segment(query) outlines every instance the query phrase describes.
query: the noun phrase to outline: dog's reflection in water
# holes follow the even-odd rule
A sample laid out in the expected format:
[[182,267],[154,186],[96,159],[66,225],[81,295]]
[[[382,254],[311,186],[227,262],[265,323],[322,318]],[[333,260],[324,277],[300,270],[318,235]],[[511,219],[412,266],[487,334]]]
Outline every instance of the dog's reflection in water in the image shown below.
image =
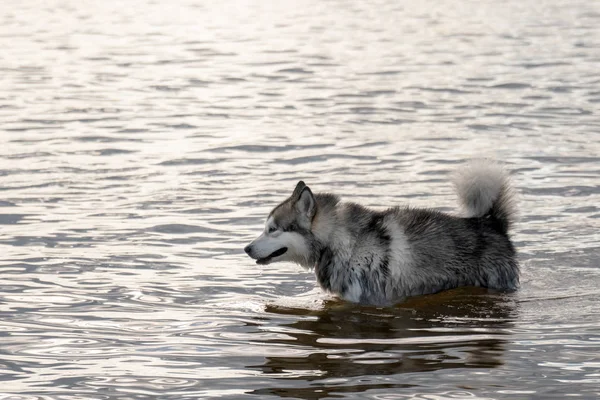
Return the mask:
[[[460,368],[494,368],[503,364],[504,345],[510,336],[509,330],[516,315],[515,301],[512,295],[491,292],[481,288],[461,288],[432,295],[416,297],[396,306],[388,308],[365,307],[339,301],[329,301],[318,311],[282,307],[274,305],[268,306],[266,311],[274,314],[299,317],[292,322],[281,324],[280,336],[271,340],[260,341],[282,345],[281,355],[265,357],[264,365],[248,367],[261,370],[266,374],[276,374],[279,378],[312,381],[330,378],[345,378],[386,375]],[[272,388],[263,392],[285,396],[285,388]],[[305,388],[312,394],[307,398],[322,398],[312,388]],[[348,390],[361,392],[360,385],[352,385]],[[395,387],[407,387],[407,381],[391,385]],[[319,386],[323,396],[327,392],[323,386]],[[293,392],[300,398],[299,389],[295,388]]]

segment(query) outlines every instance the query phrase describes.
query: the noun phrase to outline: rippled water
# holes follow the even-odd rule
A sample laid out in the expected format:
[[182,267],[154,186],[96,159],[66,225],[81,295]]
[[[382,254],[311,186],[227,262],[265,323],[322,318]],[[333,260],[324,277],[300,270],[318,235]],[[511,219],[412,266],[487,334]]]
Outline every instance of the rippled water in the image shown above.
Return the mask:
[[[271,398],[474,399],[503,398],[595,398],[600,395],[600,3],[596,1],[380,1],[220,2],[164,1],[90,2],[25,0],[0,8],[0,397],[4,399],[98,399]],[[259,267],[243,254],[242,248],[260,231],[267,212],[303,178],[316,191],[326,190],[377,208],[401,203],[455,210],[455,200],[447,174],[467,157],[483,155],[506,161],[520,194],[521,219],[513,234],[524,270],[521,290],[508,296],[465,288],[413,300],[393,308],[377,309],[346,304],[321,294],[312,275],[289,263]]]

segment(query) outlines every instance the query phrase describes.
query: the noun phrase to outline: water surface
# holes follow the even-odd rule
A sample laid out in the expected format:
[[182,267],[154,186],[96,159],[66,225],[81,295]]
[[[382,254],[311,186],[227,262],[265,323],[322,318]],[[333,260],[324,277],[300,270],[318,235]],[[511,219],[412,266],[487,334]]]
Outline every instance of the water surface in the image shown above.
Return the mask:
[[[439,399],[596,398],[600,395],[600,155],[600,3],[593,1],[389,1],[213,2],[132,0],[123,3],[25,0],[0,9],[0,392],[6,399],[76,399],[299,398]],[[383,309],[349,305],[322,294],[311,274],[291,264],[255,265],[241,250],[260,230],[270,208],[291,193],[298,179],[303,179],[316,191],[329,191],[373,207],[406,204],[457,210],[447,175],[466,158],[489,155],[505,162],[519,191],[520,218],[513,235],[523,269],[522,289],[511,295],[462,288]]]

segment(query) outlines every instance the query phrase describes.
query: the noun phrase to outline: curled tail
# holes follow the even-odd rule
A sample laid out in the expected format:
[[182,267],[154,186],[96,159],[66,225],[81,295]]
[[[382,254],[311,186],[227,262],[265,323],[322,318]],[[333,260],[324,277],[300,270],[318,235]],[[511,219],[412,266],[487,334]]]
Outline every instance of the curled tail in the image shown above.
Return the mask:
[[510,185],[508,174],[497,164],[488,160],[477,160],[471,162],[456,172],[453,181],[461,204],[465,209],[468,217],[475,217],[479,218],[489,216],[495,220],[503,233],[507,233],[515,218],[514,193]]

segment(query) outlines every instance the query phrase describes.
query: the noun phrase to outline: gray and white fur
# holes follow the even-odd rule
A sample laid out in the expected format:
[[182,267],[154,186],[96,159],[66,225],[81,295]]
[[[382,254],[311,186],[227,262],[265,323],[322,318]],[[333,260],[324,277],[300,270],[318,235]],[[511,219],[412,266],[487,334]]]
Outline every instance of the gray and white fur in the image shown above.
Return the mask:
[[514,219],[514,199],[507,175],[499,165],[488,161],[476,161],[468,164],[454,175],[454,183],[461,204],[465,210],[464,218],[433,210],[404,207],[394,207],[379,212],[351,202],[342,202],[337,195],[326,193],[314,193],[300,180],[291,196],[273,209],[267,219],[263,233],[244,249],[259,264],[283,261],[295,262],[308,269],[314,269],[317,280],[322,288],[350,302],[378,305],[393,304],[411,296],[428,294],[463,286],[477,286],[503,290],[515,290],[519,284],[519,267],[515,258],[515,251],[508,234]]

